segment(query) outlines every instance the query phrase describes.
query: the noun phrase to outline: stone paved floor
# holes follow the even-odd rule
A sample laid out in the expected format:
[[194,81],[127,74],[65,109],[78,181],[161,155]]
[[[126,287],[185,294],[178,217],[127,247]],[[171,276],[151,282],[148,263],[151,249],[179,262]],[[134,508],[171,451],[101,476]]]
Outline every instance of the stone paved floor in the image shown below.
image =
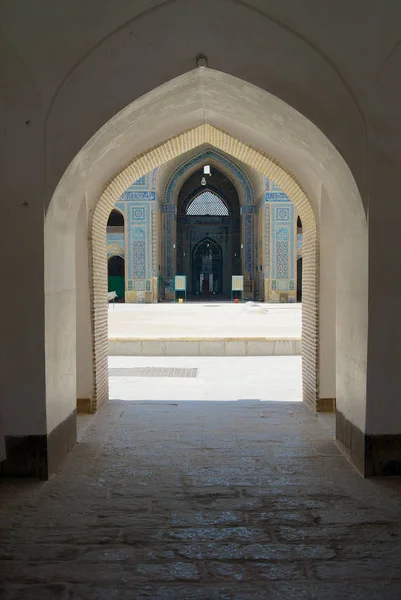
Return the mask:
[[96,416],[82,420],[89,427],[58,473],[48,482],[0,481],[0,600],[153,600],[368,599],[393,600],[401,598],[400,506],[401,488],[400,481],[363,481],[340,455],[325,426],[301,404],[280,402],[140,402],[112,401]]

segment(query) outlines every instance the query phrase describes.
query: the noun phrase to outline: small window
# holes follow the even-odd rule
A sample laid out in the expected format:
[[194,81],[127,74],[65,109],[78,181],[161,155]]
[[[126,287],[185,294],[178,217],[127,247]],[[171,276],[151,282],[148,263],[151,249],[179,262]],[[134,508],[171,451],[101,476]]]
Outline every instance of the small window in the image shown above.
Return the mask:
[[111,256],[108,262],[108,275],[111,276],[124,276],[124,258],[123,258],[119,256]]
[[199,194],[189,205],[186,210],[186,214],[189,216],[228,216],[229,212],[225,203],[217,195],[210,191],[206,191]]
[[107,226],[124,226],[124,218],[121,212],[118,211],[113,209],[110,214],[107,224]]

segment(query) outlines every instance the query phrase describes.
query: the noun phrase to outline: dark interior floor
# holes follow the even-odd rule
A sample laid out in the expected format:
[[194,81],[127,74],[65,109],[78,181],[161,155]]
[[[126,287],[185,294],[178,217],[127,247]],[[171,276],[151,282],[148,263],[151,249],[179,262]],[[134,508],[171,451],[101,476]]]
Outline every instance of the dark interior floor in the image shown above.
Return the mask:
[[149,599],[153,600],[366,599],[400,599],[401,579],[400,480],[374,481],[363,480],[340,454],[327,428],[301,404],[273,402],[132,402],[112,401],[93,417],[86,417],[88,428],[57,474],[49,482],[0,481],[0,596],[2,600],[108,600]]

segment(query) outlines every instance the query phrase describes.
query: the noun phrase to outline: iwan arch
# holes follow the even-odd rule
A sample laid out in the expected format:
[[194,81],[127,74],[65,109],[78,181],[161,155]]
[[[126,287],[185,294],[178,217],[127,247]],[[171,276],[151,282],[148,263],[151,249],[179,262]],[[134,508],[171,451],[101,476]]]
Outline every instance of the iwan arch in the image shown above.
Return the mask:
[[[243,275],[245,280],[245,298],[276,302],[282,301],[295,302],[301,289],[301,276],[297,277],[297,262],[302,254],[302,223],[288,196],[267,177],[210,146],[202,145],[155,169],[132,184],[116,202],[107,224],[107,248],[109,279],[109,292],[118,289],[118,298],[127,302],[155,302],[174,299],[174,275],[178,273],[187,275],[187,299],[214,297],[221,300],[231,298],[231,275]],[[116,265],[124,264],[126,269],[116,279]],[[197,247],[203,252],[204,264],[201,269]],[[212,245],[214,258],[210,261]],[[204,177],[204,168],[209,170]]]

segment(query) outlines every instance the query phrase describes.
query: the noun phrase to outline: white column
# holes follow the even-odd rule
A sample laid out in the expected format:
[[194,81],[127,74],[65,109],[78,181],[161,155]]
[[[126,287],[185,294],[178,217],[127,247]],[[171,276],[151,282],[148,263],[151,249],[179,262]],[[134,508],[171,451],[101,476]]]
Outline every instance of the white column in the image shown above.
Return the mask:
[[91,401],[93,393],[93,370],[92,335],[90,305],[89,257],[88,238],[88,218],[86,200],[83,199],[77,218],[76,241],[76,344],[77,351],[76,356],[77,399],[83,399]]
[[320,340],[319,349],[320,371],[320,399],[336,398],[336,235],[337,227],[331,204],[323,191],[320,212],[320,284],[319,317]]

